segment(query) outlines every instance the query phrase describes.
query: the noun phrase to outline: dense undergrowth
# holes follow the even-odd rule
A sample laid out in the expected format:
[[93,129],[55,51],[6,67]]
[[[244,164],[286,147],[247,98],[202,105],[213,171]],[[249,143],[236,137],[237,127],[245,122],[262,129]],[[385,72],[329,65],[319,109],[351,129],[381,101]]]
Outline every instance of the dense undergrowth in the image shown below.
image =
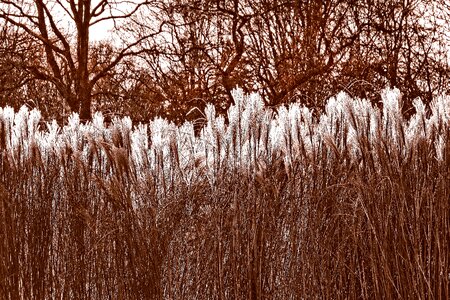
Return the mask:
[[450,97],[443,97],[434,102],[428,115],[421,101],[415,101],[416,114],[407,122],[400,114],[398,91],[383,91],[383,111],[374,108],[366,101],[340,94],[329,101],[324,114],[316,120],[308,109],[296,104],[273,111],[265,107],[257,95],[246,96],[235,90],[235,104],[228,112],[228,122],[222,117],[216,117],[212,105],[205,110],[206,125],[197,136],[191,123],[178,127],[158,118],[148,125],[132,126],[130,119],[114,120],[110,127],[105,127],[101,114],[96,114],[92,123],[82,125],[74,114],[65,127],[60,129],[55,121],[44,130],[39,128],[40,112],[23,109],[15,114],[10,108],[0,109],[0,299],[449,299],[450,292]]

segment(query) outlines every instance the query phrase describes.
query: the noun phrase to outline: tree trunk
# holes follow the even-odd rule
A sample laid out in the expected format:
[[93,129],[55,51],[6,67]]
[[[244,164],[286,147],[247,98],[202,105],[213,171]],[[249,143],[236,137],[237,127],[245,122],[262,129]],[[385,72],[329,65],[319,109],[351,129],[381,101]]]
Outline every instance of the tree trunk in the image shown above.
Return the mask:
[[81,121],[85,122],[91,119],[91,91],[89,79],[88,61],[89,57],[89,31],[91,15],[90,16],[91,5],[91,1],[84,1],[78,3],[79,14],[76,20],[78,36],[77,37],[77,55],[78,63],[77,76],[76,91],[78,99],[79,109],[79,114]]
[[91,112],[91,93],[89,88],[84,88],[79,91],[79,114],[81,121],[85,122],[91,120],[92,117]]

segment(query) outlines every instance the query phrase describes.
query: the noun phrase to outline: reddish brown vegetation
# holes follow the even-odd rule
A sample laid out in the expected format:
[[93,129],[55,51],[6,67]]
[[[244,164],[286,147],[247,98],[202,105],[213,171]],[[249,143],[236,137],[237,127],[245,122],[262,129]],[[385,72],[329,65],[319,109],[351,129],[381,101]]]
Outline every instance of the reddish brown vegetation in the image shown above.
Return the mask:
[[[148,171],[139,181],[126,151],[103,149],[109,153],[105,168],[93,167],[98,157],[94,150],[89,163],[67,153],[63,162],[56,157],[45,165],[37,148],[32,151],[31,159],[20,164],[3,150],[0,161],[0,298],[7,299],[372,299],[448,299],[450,284],[450,135],[447,128],[443,161],[435,160],[435,144],[424,139],[411,149],[405,159],[391,154],[388,140],[380,140],[377,149],[361,148],[364,154],[358,162],[350,158],[348,151],[332,150],[331,146],[320,142],[313,155],[305,155],[286,170],[281,158],[274,157],[251,172],[223,168],[212,184],[201,174],[190,183],[163,179],[159,171]],[[373,164],[374,154],[385,159]]]

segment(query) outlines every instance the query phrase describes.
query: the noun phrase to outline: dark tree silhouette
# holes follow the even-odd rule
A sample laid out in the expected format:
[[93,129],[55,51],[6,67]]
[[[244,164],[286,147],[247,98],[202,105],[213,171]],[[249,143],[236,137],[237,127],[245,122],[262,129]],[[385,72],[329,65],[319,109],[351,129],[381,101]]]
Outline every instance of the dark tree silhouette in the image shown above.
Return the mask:
[[[355,96],[379,100],[379,91],[386,86],[398,87],[403,94],[403,111],[407,114],[412,112],[412,102],[417,96],[429,104],[437,95],[448,92],[450,73],[448,60],[450,8],[445,1],[406,0],[400,3],[393,0],[366,0],[360,1],[328,0],[324,1],[262,0],[200,0],[196,1],[174,0],[132,1],[133,5],[124,12],[118,11],[120,1],[30,0],[0,0],[0,16],[13,33],[41,47],[32,51],[15,52],[13,38],[1,51],[5,53],[1,63],[5,71],[13,65],[8,62],[16,61],[15,67],[20,67],[18,85],[2,84],[18,95],[24,92],[18,86],[39,86],[35,80],[47,81],[46,91],[54,87],[72,110],[80,113],[82,119],[89,119],[91,109],[108,109],[119,114],[130,114],[134,119],[145,121],[159,114],[178,122],[201,119],[205,103],[212,102],[220,114],[233,102],[231,92],[234,87],[242,87],[246,93],[256,91],[262,95],[267,105],[274,106],[296,101],[320,110],[328,98],[343,90]],[[89,29],[96,24],[116,20],[115,33],[120,40],[91,43]],[[60,9],[74,29],[60,25],[55,7]]]
[[[148,32],[143,36],[131,41],[122,40],[121,45],[111,59],[100,68],[93,68],[90,52],[92,45],[90,35],[90,28],[98,23],[113,22],[117,26],[121,20],[126,20],[132,16],[144,5],[148,5],[148,1],[129,1],[125,11],[119,6],[122,1],[112,1],[104,0],[98,1],[86,0],[80,1],[72,0],[64,1],[24,0],[18,1],[0,0],[0,18],[19,28],[21,33],[25,33],[40,43],[44,50],[45,62],[39,61],[26,62],[24,68],[38,79],[52,82],[72,111],[80,113],[80,118],[86,120],[91,118],[92,91],[99,80],[104,77],[125,57],[137,54],[136,45],[146,38],[156,34],[155,32]],[[64,22],[69,22],[70,26],[63,26]]]

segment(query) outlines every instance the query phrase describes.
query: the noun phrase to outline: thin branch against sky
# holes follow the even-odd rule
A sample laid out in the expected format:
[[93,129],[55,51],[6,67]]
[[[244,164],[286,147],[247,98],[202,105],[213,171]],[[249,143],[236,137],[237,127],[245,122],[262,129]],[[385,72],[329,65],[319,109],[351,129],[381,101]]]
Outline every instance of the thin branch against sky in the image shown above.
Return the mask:
[[[110,40],[112,36],[118,27],[122,25],[125,20],[134,14],[145,5],[149,4],[149,1],[141,0],[118,1],[98,0],[92,0],[91,5],[90,36],[92,41]],[[60,0],[44,0],[43,3],[49,15],[51,15],[56,25],[65,33],[70,35],[75,29],[74,18],[74,12],[77,8],[78,1]],[[12,20],[19,22],[26,22],[29,26],[33,25],[37,27],[37,21],[38,17],[34,0],[0,0],[0,14],[8,14]]]

